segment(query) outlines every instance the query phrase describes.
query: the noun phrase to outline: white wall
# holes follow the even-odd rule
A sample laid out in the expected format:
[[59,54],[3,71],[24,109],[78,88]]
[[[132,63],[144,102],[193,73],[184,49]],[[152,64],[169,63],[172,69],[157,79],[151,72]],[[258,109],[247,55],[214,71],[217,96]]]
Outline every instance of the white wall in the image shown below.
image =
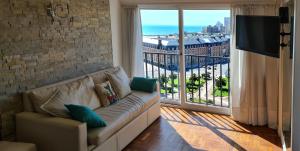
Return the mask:
[[300,1],[295,0],[295,28],[294,51],[294,64],[293,90],[293,105],[292,126],[292,150],[295,151],[300,151],[300,92],[300,44]]
[[121,65],[122,59],[121,61],[122,49],[122,41],[121,20],[121,4],[119,0],[109,0],[110,4],[110,11],[111,21],[112,39],[113,59],[113,63],[115,67],[116,66]]

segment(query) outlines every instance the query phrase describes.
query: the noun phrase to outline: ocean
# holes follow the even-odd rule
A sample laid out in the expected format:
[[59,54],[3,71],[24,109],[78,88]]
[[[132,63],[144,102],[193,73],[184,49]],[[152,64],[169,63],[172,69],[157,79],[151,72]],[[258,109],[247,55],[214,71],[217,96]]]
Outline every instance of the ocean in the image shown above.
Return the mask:
[[[179,27],[178,26],[162,25],[144,25],[146,26],[142,26],[143,35],[165,35],[174,34],[178,34]],[[184,31],[187,32],[201,32],[203,26],[184,26]]]

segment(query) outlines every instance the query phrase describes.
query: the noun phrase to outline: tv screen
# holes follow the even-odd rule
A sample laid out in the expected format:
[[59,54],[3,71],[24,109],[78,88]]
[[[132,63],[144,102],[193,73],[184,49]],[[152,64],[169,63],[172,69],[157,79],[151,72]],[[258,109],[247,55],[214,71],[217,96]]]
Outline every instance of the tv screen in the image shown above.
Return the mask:
[[275,57],[279,57],[280,41],[280,18],[277,16],[251,16],[237,15],[236,18],[236,47],[237,49],[249,51],[269,56]]

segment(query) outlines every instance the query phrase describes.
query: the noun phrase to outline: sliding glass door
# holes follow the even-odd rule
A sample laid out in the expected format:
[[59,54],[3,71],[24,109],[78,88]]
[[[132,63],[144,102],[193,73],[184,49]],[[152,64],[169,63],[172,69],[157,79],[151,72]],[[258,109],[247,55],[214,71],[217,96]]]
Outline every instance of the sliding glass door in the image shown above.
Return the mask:
[[186,93],[186,103],[209,105],[214,106],[229,107],[229,66],[230,60],[229,56],[230,52],[230,10],[183,10],[184,32],[185,75]]
[[146,9],[141,11],[143,38],[143,43],[144,65],[145,76],[149,78],[157,78],[160,83],[160,93],[162,98],[162,102],[180,104],[184,106],[215,106],[228,108],[230,105],[229,91],[230,87],[229,65],[230,61],[230,10],[184,10],[180,9],[170,10],[152,10]]
[[180,72],[179,63],[179,45],[178,41],[179,39],[178,10],[141,10],[142,27],[143,35],[143,44],[144,64],[145,76],[149,78],[156,78],[159,80],[161,97],[163,98],[163,102],[170,103],[180,103],[180,89],[179,70]]

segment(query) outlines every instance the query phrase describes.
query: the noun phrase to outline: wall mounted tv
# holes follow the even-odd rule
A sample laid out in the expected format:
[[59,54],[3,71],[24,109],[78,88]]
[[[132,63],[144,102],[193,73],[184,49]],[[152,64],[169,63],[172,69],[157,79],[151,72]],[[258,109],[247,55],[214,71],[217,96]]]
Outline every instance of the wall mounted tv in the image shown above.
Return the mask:
[[279,58],[280,40],[280,18],[277,16],[253,16],[237,15],[236,18],[236,47],[237,49],[249,51],[269,56]]

